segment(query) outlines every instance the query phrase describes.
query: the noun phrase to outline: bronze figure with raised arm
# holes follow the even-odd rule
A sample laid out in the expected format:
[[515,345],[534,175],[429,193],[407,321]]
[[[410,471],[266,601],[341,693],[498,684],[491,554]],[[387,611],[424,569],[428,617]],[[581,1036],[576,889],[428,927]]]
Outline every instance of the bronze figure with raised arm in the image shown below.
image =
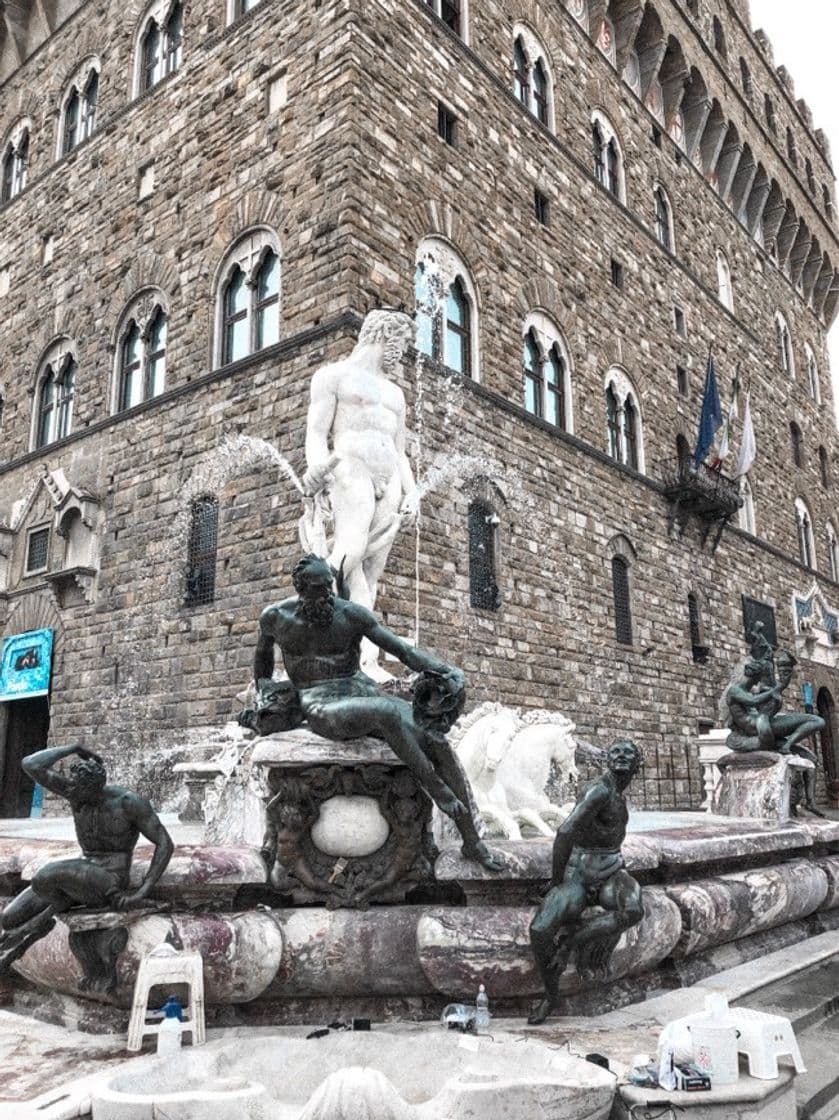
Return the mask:
[[[316,734],[338,741],[370,736],[384,739],[440,809],[453,820],[463,839],[463,854],[492,870],[501,870],[504,862],[490,851],[479,835],[475,808],[468,780],[444,733],[459,712],[464,691],[463,672],[405,641],[384,626],[367,607],[336,595],[336,571],[325,561],[311,554],[304,557],[294,569],[293,582],[297,595],[265,609],[261,616],[253,674],[260,692],[269,684],[274,668],[274,645],[278,645],[302,716]],[[360,645],[365,638],[424,677],[411,705],[401,698],[384,694],[360,668]],[[459,698],[460,703],[446,721],[446,698]],[[431,700],[424,716],[417,694]]]
[[[623,793],[642,764],[642,756],[634,742],[627,740],[615,742],[607,751],[605,772],[582,792],[568,818],[560,825],[554,841],[551,885],[530,927],[530,940],[545,989],[545,996],[533,1009],[528,1020],[532,1024],[542,1023],[559,1004],[559,982],[573,951],[578,971],[586,978],[605,975],[612,954],[623,931],[642,921],[644,911],[640,886],[625,868],[621,847],[626,835],[628,812]],[[583,919],[584,909],[596,905],[603,909],[599,915]]]
[[[54,925],[56,916],[78,907],[119,911],[141,907],[165,870],[173,851],[173,842],[147,799],[116,785],[108,785],[106,771],[101,758],[93,752],[77,745],[43,750],[23,758],[22,767],[32,779],[69,802],[82,856],[46,864],[35,873],[29,886],[6,906],[0,918],[0,973],[7,971],[29,946],[47,934]],[[142,883],[132,891],[129,886],[132,855],[140,834],[156,846]],[[54,768],[56,762],[74,755],[78,758],[66,775]]]

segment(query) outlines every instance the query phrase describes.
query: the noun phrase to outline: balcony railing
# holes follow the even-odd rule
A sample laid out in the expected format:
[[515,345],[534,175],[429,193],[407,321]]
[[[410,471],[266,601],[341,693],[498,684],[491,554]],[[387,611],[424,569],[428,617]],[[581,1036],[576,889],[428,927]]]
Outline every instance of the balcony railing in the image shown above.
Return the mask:
[[673,459],[663,464],[662,475],[666,496],[684,511],[711,520],[729,518],[743,505],[737,482],[706,464],[695,465],[691,457]]

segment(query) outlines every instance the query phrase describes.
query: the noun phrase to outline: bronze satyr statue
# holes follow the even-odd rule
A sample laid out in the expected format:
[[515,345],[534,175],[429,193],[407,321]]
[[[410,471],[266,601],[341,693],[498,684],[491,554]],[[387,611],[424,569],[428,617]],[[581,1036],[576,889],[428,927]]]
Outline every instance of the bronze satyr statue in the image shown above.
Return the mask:
[[[740,753],[767,751],[782,755],[794,754],[816,764],[816,754],[802,744],[803,740],[824,729],[824,719],[815,713],[782,712],[784,692],[790,684],[796,663],[795,657],[784,649],[776,653],[764,635],[762,623],[756,622],[751,632],[751,656],[744,664],[742,672],[726,690],[724,700],[728,710],[728,726],[732,729],[726,744],[730,750]],[[802,792],[806,808],[815,815],[824,815],[815,807],[815,769],[804,770],[803,789],[794,788],[791,809],[794,816]]]
[[[578,970],[585,979],[605,976],[612,953],[623,931],[641,922],[644,913],[640,885],[625,869],[621,849],[626,833],[628,811],[623,793],[643,762],[638,746],[628,740],[615,742],[606,753],[607,770],[582,793],[570,815],[559,827],[553,845],[552,883],[530,927],[531,944],[545,988],[545,997],[532,1008],[528,1023],[541,1024],[559,1004],[558,984],[573,952]],[[597,904],[605,912],[583,920],[584,909]]]
[[[338,742],[372,735],[385,741],[441,810],[453,820],[462,836],[464,855],[495,872],[505,865],[479,837],[470,785],[445,735],[462,708],[465,691],[462,671],[407,643],[383,625],[369,609],[336,594],[336,587],[343,590],[343,578],[324,560],[309,553],[294,568],[293,581],[297,595],[263,610],[253,672],[261,696],[280,689],[281,718],[293,727],[298,713],[316,734]],[[360,646],[364,637],[423,676],[415,689],[413,709],[407,701],[383,693],[360,669]],[[275,642],[280,648],[290,685],[272,682]],[[262,731],[266,725],[247,711],[239,720]],[[289,686],[295,695],[286,695]]]
[[[20,958],[29,946],[47,934],[55,924],[56,916],[78,908],[108,911],[123,911],[146,906],[145,900],[162,875],[173,852],[173,842],[148,800],[118,786],[106,785],[106,771],[100,756],[78,745],[43,750],[23,758],[22,768],[34,781],[69,801],[82,856],[48,863],[36,872],[29,886],[7,904],[0,918],[0,974],[8,971],[12,963]],[[156,846],[142,885],[132,891],[128,888],[132,855],[140,833]],[[79,757],[66,776],[53,768],[56,762],[72,755]]]

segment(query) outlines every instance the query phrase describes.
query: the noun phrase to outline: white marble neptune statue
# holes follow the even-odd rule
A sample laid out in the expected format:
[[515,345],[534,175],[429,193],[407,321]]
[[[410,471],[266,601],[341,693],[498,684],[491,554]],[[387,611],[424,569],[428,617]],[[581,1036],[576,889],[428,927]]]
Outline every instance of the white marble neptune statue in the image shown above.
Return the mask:
[[[367,314],[352,353],[345,359],[320,367],[312,377],[305,446],[307,469],[302,481],[308,507],[301,522],[301,538],[305,548],[327,557],[333,568],[342,568],[351,599],[372,609],[393,541],[401,525],[417,516],[419,497],[406,449],[406,404],[402,389],[391,379],[415,334],[414,320],[404,312],[380,309]],[[326,524],[330,518],[333,524],[331,542],[327,538]]]

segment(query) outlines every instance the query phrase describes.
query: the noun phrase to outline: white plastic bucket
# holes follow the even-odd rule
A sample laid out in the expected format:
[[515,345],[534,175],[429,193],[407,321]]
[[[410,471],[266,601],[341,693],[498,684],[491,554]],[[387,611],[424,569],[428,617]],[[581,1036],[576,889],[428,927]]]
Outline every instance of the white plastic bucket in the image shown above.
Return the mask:
[[706,1023],[691,1023],[689,1027],[693,1045],[693,1056],[695,1064],[710,1076],[713,1088],[736,1083],[739,1078],[739,1067],[737,1043],[739,1033],[735,1026]]

